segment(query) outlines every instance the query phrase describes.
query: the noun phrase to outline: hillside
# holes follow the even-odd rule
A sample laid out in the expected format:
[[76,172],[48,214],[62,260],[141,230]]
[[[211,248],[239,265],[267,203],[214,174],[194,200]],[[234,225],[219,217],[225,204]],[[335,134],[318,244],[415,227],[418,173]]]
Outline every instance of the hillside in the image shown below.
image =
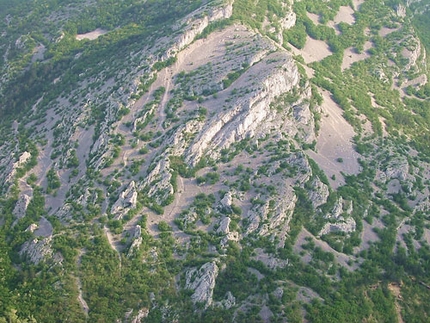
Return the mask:
[[12,1],[0,0],[0,212],[0,322],[429,322],[430,283],[430,168],[429,1],[333,0],[329,1],[237,0],[222,1],[178,0],[66,0]]

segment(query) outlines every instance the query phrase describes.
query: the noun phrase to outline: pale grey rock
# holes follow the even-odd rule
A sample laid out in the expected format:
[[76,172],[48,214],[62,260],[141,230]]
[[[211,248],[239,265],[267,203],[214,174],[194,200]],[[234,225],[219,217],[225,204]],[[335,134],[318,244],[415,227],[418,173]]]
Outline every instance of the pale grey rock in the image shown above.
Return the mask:
[[230,291],[229,290],[226,294],[225,299],[222,300],[218,302],[214,303],[214,306],[219,307],[221,307],[225,309],[229,309],[235,306],[236,304],[236,299]]
[[299,138],[306,143],[312,143],[316,138],[314,129],[315,125],[313,114],[310,110],[310,106],[307,100],[311,98],[312,95],[310,87],[307,87],[305,91],[302,94],[301,100],[293,106],[293,115],[296,122],[302,127],[304,131],[298,132]]
[[204,124],[204,122],[193,119],[180,125],[178,129],[174,134],[168,141],[169,145],[172,146],[171,150],[171,154],[175,156],[182,156],[187,148],[189,144],[185,138],[186,134],[196,134],[200,132]]
[[248,226],[246,229],[246,234],[249,234],[257,230],[259,226],[261,219],[260,213],[261,215],[262,211],[261,213],[261,207],[255,206],[247,212],[247,217],[249,225]]
[[263,262],[269,269],[283,268],[287,267],[289,265],[289,261],[276,258],[273,254],[269,254],[264,251],[264,250],[260,248],[256,248],[255,251],[255,256],[252,257],[254,260]]
[[153,113],[154,115],[155,110],[158,106],[158,104],[152,104],[150,108],[143,114],[143,116],[136,118],[133,122],[132,126],[132,130],[133,132],[138,131],[138,128],[139,124],[143,124]]
[[18,199],[13,211],[13,215],[18,219],[20,219],[24,217],[28,206],[31,201],[31,197],[29,195],[25,194],[21,194]]
[[70,203],[66,203],[56,212],[56,216],[60,219],[65,220],[70,220],[72,216],[73,212],[73,207]]
[[130,247],[128,252],[127,257],[129,257],[133,256],[135,252],[139,249],[141,244],[142,244],[142,235],[141,237],[142,230],[140,225],[136,225],[135,231],[132,239],[132,243]]
[[230,191],[228,192],[227,192],[221,200],[220,202],[221,206],[222,209],[227,210],[231,210],[231,207],[233,203],[233,195]]
[[17,163],[15,164],[17,168],[18,167],[23,166],[31,157],[31,153],[30,153],[26,151],[20,156],[20,157]]
[[402,4],[398,4],[397,6],[396,4],[396,13],[398,17],[404,18],[406,15],[406,9]]
[[14,177],[18,168],[24,166],[27,161],[31,158],[31,153],[30,153],[26,151],[22,153],[18,160],[10,166],[9,165],[9,169],[8,174],[6,178],[6,182],[10,182]]
[[386,177],[390,179],[397,179],[403,181],[408,179],[409,171],[409,165],[406,159],[406,158],[402,159],[399,159],[390,164],[387,168],[385,172]]
[[382,83],[389,83],[390,81],[390,80],[385,73],[382,68],[377,68],[374,72],[374,73]]
[[217,228],[216,233],[221,234],[228,234],[230,232],[229,227],[231,220],[229,217],[225,217],[220,221],[218,229]]
[[104,147],[107,145],[108,141],[108,134],[105,132],[103,132],[97,139],[94,143],[90,151],[90,154],[97,154],[101,152],[99,151],[104,151],[105,149]]
[[222,249],[226,249],[229,241],[239,241],[241,236],[240,235],[238,232],[229,232],[225,237],[224,236],[220,242],[220,248]]
[[[278,236],[280,242],[280,246],[282,246],[285,240],[286,233],[289,228],[288,226],[292,216],[297,198],[292,188],[286,185],[279,190],[279,197],[275,198],[275,206],[271,209],[269,209],[269,202],[266,202],[264,205],[256,204],[248,211],[246,216],[248,225],[245,231],[245,235],[248,235],[256,231],[259,235],[266,236],[271,235]],[[272,215],[269,217],[269,213]]]
[[289,189],[284,192],[284,195],[276,202],[278,202],[274,209],[274,214],[269,220],[269,226],[268,224],[269,232],[279,227],[283,223],[287,220],[290,221],[297,199],[297,197],[291,189]]
[[190,211],[182,217],[182,219],[184,224],[184,228],[188,228],[194,224],[198,219],[199,217],[197,213],[193,211]]
[[283,294],[284,292],[283,288],[279,287],[277,287],[273,292],[273,294],[276,298],[281,299],[282,299]]
[[[408,71],[413,67],[417,66],[417,62],[420,57],[421,53],[421,44],[420,40],[414,37],[410,37],[412,38],[408,39],[409,44],[414,44],[409,47],[403,49],[402,52],[403,57],[408,58],[409,60],[408,64],[403,68],[403,71],[407,72]],[[425,60],[425,50],[422,51],[424,52],[423,59]],[[409,50],[410,47],[414,49],[410,50]],[[424,62],[425,65],[425,61]]]
[[195,303],[204,303],[206,308],[212,304],[213,290],[215,286],[215,281],[218,275],[219,271],[218,267],[215,262],[207,262],[198,269],[194,267],[186,272],[186,280],[185,289],[193,290],[194,292],[191,296],[191,300]]
[[52,236],[42,238],[35,238],[31,240],[24,243],[21,248],[20,255],[26,257],[30,261],[35,264],[37,264],[48,259],[52,259],[57,263],[61,261],[61,257],[58,255],[54,255],[51,246]]
[[343,221],[341,220],[335,223],[326,223],[325,225],[320,232],[319,235],[320,236],[330,233],[337,232],[343,232],[347,233],[354,232],[356,229],[356,224],[355,220],[351,217],[350,217]]
[[145,308],[143,308],[139,310],[137,314],[130,322],[131,323],[139,323],[144,322],[144,320],[149,314],[149,309]]
[[273,313],[267,305],[263,305],[260,310],[259,314],[263,322],[271,322],[271,318],[273,317]]
[[330,194],[328,186],[322,182],[319,178],[320,177],[317,177],[313,180],[312,185],[312,190],[310,190],[308,194],[313,206],[315,209],[320,206],[326,203],[329,195]]
[[78,203],[84,207],[86,207],[89,205],[94,204],[94,202],[97,196],[96,196],[95,192],[91,192],[88,187],[87,189],[86,187],[84,194],[83,194],[77,199],[77,203]]
[[28,227],[26,227],[28,228],[24,231],[29,232],[33,233],[38,227],[38,225],[34,223],[32,224]]
[[297,166],[300,171],[296,176],[295,178],[297,183],[301,184],[302,185],[308,181],[312,173],[312,169],[311,168],[308,160],[305,154],[301,152],[298,153],[293,155],[287,160],[291,165],[293,165]]
[[353,205],[352,201],[349,201],[345,200],[341,197],[339,197],[332,210],[331,213],[327,214],[326,217],[328,219],[344,221],[343,220],[342,214],[345,214],[349,215],[352,213],[353,209]]
[[[204,17],[197,19],[189,17],[184,21],[187,26],[185,32],[180,35],[176,41],[174,46],[169,49],[166,55],[166,59],[174,55],[181,50],[191,43],[209,24],[209,23],[217,20],[226,19],[231,17],[233,10],[232,3],[227,3],[224,7],[209,8],[209,12],[204,13]],[[202,8],[203,12],[206,8]]]
[[[253,91],[239,100],[235,100],[235,106],[214,116],[206,124],[186,152],[186,161],[190,164],[195,165],[204,154],[209,152],[211,158],[217,159],[220,155],[220,150],[224,148],[229,148],[232,143],[248,138],[252,138],[260,134],[262,138],[272,126],[272,121],[277,120],[276,113],[270,107],[270,103],[274,101],[276,97],[291,90],[295,86],[297,85],[300,77],[295,63],[291,57],[285,53],[278,52],[267,55],[264,61],[279,60],[279,68],[267,68],[263,70],[259,63],[254,65],[248,70],[257,78],[256,82],[260,83],[261,87],[259,91]],[[255,69],[254,73],[251,72]]]
[[114,218],[119,220],[123,218],[130,209],[136,208],[138,194],[136,189],[136,185],[134,181],[131,181],[127,188],[121,193],[118,199],[111,208],[111,212],[114,216]]
[[21,50],[25,49],[25,45],[27,38],[26,36],[20,36],[15,42],[15,47],[20,50]]
[[292,11],[290,11],[290,12],[280,19],[280,23],[281,27],[283,30],[287,30],[295,26],[296,20],[296,14]]
[[174,189],[171,183],[172,176],[170,166],[170,161],[166,153],[165,153],[161,159],[157,162],[154,168],[146,177],[143,182],[144,183],[139,184],[139,188],[145,189],[149,189],[148,196],[155,199],[158,204],[162,204],[162,203],[166,198],[174,193]]
[[333,209],[329,215],[327,215],[328,218],[339,219],[343,211],[343,205],[344,201],[342,197],[339,197],[338,201],[336,203],[333,208]]

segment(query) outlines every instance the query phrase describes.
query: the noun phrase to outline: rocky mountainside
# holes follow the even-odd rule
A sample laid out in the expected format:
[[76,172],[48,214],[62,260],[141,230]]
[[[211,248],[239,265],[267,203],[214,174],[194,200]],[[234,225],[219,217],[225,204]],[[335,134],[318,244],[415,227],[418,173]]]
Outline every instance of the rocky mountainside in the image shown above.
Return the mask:
[[0,135],[0,321],[35,322],[359,322],[425,322],[429,321],[430,249],[430,94],[428,58],[429,0],[415,1],[344,0],[336,1],[231,0],[227,1],[129,0],[116,3],[109,1],[45,0],[26,4],[0,0],[1,39]]

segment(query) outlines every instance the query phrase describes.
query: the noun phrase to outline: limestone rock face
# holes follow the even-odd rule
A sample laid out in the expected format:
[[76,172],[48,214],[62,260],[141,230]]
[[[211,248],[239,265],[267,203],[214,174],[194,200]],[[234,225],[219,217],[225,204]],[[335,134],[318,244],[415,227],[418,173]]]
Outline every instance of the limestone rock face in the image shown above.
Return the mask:
[[398,4],[396,7],[396,13],[398,17],[404,18],[406,15],[406,9],[402,4]]
[[158,161],[153,169],[139,186],[140,188],[148,190],[148,196],[154,198],[158,204],[162,204],[165,199],[170,195],[174,194],[174,189],[171,183],[172,176],[170,166],[170,162],[167,156]]
[[24,217],[28,206],[31,200],[31,197],[26,194],[21,194],[17,202],[13,211],[13,215],[18,219]]
[[232,4],[227,4],[223,7],[218,7],[210,10],[203,18],[197,19],[189,19],[186,23],[187,25],[186,30],[179,38],[174,46],[170,50],[166,56],[171,56],[175,53],[191,43],[195,38],[198,35],[208,26],[210,22],[218,20],[230,18],[232,14],[233,10]]
[[226,294],[225,299],[215,303],[214,306],[222,307],[225,309],[229,309],[234,306],[236,305],[236,299],[230,291],[229,290]]
[[136,190],[136,185],[134,181],[131,181],[127,188],[121,193],[118,199],[112,207],[111,212],[114,216],[114,218],[120,220],[126,214],[128,210],[133,209],[136,207],[137,200],[137,196],[138,194]]
[[320,232],[319,235],[320,236],[330,233],[337,232],[343,232],[347,233],[354,232],[356,229],[356,224],[355,220],[351,217],[350,217],[343,221],[339,221],[335,223],[326,223],[325,225]]
[[186,280],[185,289],[195,290],[191,297],[192,301],[195,303],[204,303],[206,308],[212,304],[213,290],[215,286],[215,281],[218,275],[219,271],[218,267],[215,262],[208,262],[198,269],[194,268],[187,271],[186,274]]
[[20,254],[22,256],[27,257],[28,260],[35,264],[37,264],[44,260],[53,256],[53,252],[51,248],[51,243],[52,237],[42,238],[43,239],[35,238],[24,243],[21,249]]
[[241,236],[238,232],[229,232],[229,233],[225,235],[225,237],[221,240],[220,245],[221,249],[226,249],[229,241],[236,241],[236,242],[240,240]]
[[406,159],[402,159],[404,160],[399,160],[395,162],[394,162],[389,166],[387,168],[385,172],[386,177],[390,179],[395,179],[404,180],[408,179],[409,169],[409,165]]
[[411,50],[407,49],[409,48],[404,48],[402,51],[402,55],[406,58],[410,59],[409,60],[408,64],[404,67],[404,71],[407,71],[416,66],[417,62],[420,57],[421,53],[421,43],[417,38],[413,38],[409,40],[409,41],[413,43],[413,49]]
[[271,126],[271,122],[276,119],[276,114],[270,107],[270,103],[274,101],[276,97],[289,91],[298,84],[299,78],[299,74],[296,66],[292,58],[288,54],[278,52],[267,55],[264,61],[279,61],[279,68],[275,69],[263,69],[262,64],[256,64],[249,69],[254,70],[252,74],[260,78],[261,87],[259,91],[251,92],[235,102],[235,106],[229,110],[221,112],[208,121],[191,145],[186,153],[186,161],[194,166],[205,153],[209,153],[211,158],[216,159],[219,157],[221,149],[230,147],[233,143],[247,138],[258,137],[263,137]]
[[335,204],[331,213],[326,216],[326,218],[338,220],[341,219],[342,221],[342,213],[351,214],[353,210],[353,206],[351,201],[345,201],[341,196]]
[[32,224],[28,227],[27,228],[25,231],[27,232],[31,232],[33,233],[38,227],[38,225],[34,223]]
[[322,182],[317,176],[312,183],[312,190],[309,191],[309,199],[311,200],[312,204],[315,209],[323,204],[327,202],[327,199],[329,195],[329,190],[327,185],[323,183]]
[[149,314],[149,309],[145,308],[139,310],[137,315],[129,322],[132,323],[139,323],[144,322],[144,320]]
[[292,28],[294,25],[295,27],[296,19],[296,14],[292,11],[291,11],[284,17],[280,21],[282,29],[286,30]]
[[284,293],[284,292],[283,288],[279,287],[277,287],[272,293],[276,298],[281,299],[282,299],[282,297]]
[[356,230],[356,223],[354,219],[350,216],[353,210],[353,205],[352,201],[344,200],[341,196],[334,206],[332,211],[325,217],[331,221],[325,225],[320,232],[319,236],[330,233],[339,231],[343,232],[348,233],[352,232]]
[[73,206],[69,203],[65,203],[57,212],[56,214],[59,219],[65,220],[69,220],[72,216],[73,210]]
[[227,210],[231,210],[231,208],[233,201],[232,193],[230,191],[228,192],[227,192],[221,200],[220,202],[221,206],[222,209]]
[[17,161],[11,165],[9,165],[9,171],[7,171],[8,174],[6,178],[6,182],[8,182],[12,180],[16,173],[16,170],[20,167],[24,166],[27,161],[31,158],[31,153],[30,153],[26,151],[24,152],[23,152]]
[[135,231],[132,239],[132,243],[129,249],[129,251],[127,255],[129,257],[133,255],[139,248],[142,243],[142,235],[141,237],[142,230],[140,225],[136,225]]
[[230,232],[229,227],[231,220],[229,217],[226,217],[222,219],[219,224],[219,227],[216,232],[222,234],[228,234]]
[[245,231],[245,234],[249,234],[256,231],[259,235],[267,236],[270,235],[275,235],[279,237],[282,245],[286,232],[288,231],[288,225],[291,219],[292,213],[294,209],[297,198],[293,191],[290,187],[284,187],[280,192],[280,196],[275,199],[275,205],[271,208],[268,201],[264,205],[256,204],[247,212],[247,217],[248,225]]

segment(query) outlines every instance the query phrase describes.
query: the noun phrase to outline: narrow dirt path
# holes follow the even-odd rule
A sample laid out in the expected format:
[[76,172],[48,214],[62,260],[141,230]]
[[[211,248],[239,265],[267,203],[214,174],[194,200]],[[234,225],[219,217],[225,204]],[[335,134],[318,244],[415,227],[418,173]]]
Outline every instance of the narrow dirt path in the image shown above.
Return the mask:
[[[76,276],[76,282],[78,289],[78,300],[84,312],[86,317],[88,317],[89,310],[90,310],[88,305],[86,301],[83,296],[83,291],[81,279],[80,280],[79,276]],[[85,254],[85,250],[81,249],[79,252],[79,253],[77,261],[77,268],[79,268],[81,264],[81,260],[83,255]]]
[[163,82],[162,83],[165,89],[163,96],[158,108],[157,114],[158,118],[158,122],[157,129],[159,131],[163,131],[163,126],[162,126],[166,118],[166,115],[165,110],[169,97],[169,93],[172,86],[172,78],[174,73],[172,68],[166,68],[166,69],[162,71]]
[[116,242],[112,234],[109,229],[105,226],[104,229],[105,234],[112,249],[115,250],[118,256],[120,269],[121,269],[122,261],[121,259],[120,248],[118,245],[118,242]]

